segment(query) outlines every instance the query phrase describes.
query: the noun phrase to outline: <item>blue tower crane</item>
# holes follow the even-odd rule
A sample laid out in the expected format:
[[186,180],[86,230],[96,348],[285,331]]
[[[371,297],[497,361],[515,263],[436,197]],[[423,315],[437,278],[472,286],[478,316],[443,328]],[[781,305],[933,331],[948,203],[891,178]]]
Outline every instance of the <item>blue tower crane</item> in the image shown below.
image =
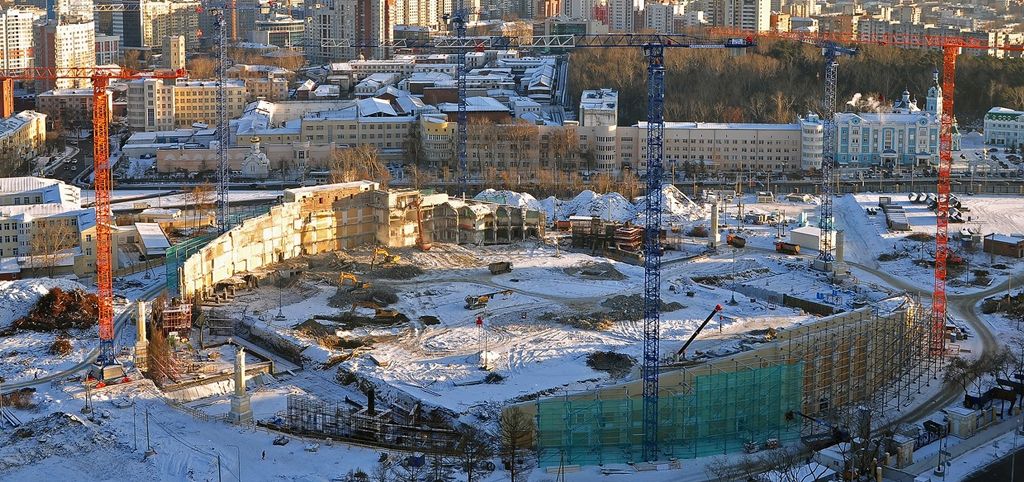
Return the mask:
[[842,55],[855,55],[857,51],[850,48],[843,47],[832,41],[820,43],[825,58],[824,87],[824,95],[822,100],[820,117],[823,127],[823,152],[821,168],[821,203],[819,209],[818,227],[820,228],[819,253],[814,265],[815,268],[824,271],[831,271],[835,260],[833,239],[835,230],[833,208],[833,189],[835,161],[835,116],[837,93],[837,79],[838,57]]

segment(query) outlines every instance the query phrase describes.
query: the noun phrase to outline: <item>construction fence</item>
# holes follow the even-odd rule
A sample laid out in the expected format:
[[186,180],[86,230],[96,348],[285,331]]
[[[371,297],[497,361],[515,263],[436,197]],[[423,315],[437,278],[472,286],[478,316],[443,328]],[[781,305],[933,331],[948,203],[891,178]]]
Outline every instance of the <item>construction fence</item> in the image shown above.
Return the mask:
[[[694,376],[692,384],[685,392],[659,397],[659,445],[663,458],[694,458],[741,451],[749,444],[760,446],[797,441],[801,434],[801,423],[786,414],[801,407],[803,395],[803,363],[758,367],[729,372],[710,373]],[[565,398],[545,399],[537,402],[537,453],[542,467],[564,464],[593,465],[612,463],[637,462],[642,460],[642,397],[627,397],[624,392],[619,398],[612,394],[606,398],[586,400]]]

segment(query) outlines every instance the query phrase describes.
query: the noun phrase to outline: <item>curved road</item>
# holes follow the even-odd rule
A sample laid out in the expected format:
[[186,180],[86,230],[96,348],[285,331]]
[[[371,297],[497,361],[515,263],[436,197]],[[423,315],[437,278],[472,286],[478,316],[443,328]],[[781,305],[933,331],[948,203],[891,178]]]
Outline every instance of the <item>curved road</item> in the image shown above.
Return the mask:
[[[47,375],[36,379],[21,382],[7,383],[2,384],[2,388],[7,392],[22,388],[36,386],[56,380],[62,379],[89,368],[97,358],[99,353],[99,348],[96,347],[79,363],[65,370]],[[115,318],[115,338],[121,329],[131,317],[132,309],[127,309]],[[153,298],[166,287],[163,283],[157,283],[154,287],[144,292],[139,299],[148,300]]]
[[[947,307],[950,314],[967,322],[982,340],[982,353],[998,348],[999,343],[996,337],[980,318],[976,311],[977,304],[987,297],[1004,290],[1001,283],[984,290],[966,294],[948,294],[947,299]],[[962,395],[962,388],[956,385],[945,384],[937,394],[897,419],[896,423],[912,422],[924,417],[959,400]],[[876,268],[853,262],[845,261],[847,265],[857,268],[879,278],[891,286],[912,293],[921,293],[924,298],[931,298],[930,292]],[[1011,276],[1012,283],[1020,286],[1024,281],[1024,274]],[[747,249],[774,253],[774,250],[763,248],[752,247]],[[817,255],[801,254],[804,258],[812,259]]]

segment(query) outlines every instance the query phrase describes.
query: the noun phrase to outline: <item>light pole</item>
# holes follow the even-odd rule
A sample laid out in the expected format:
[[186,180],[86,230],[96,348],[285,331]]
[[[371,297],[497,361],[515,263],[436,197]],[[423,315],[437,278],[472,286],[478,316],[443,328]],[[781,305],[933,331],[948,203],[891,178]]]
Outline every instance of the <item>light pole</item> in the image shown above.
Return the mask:
[[226,446],[234,448],[236,451],[236,468],[237,472],[236,475],[239,481],[241,482],[240,456],[240,448],[235,445],[227,444]]

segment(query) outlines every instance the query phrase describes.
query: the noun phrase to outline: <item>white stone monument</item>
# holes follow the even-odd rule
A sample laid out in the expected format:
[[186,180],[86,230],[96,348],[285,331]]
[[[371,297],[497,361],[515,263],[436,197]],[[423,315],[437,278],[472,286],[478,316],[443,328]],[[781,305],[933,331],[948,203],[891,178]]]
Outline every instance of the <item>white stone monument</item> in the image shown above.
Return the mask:
[[250,401],[250,397],[246,390],[245,379],[245,357],[244,348],[239,346],[236,353],[235,364],[235,392],[231,397],[231,409],[227,419],[231,422],[237,424],[250,423],[252,420],[252,413]]

